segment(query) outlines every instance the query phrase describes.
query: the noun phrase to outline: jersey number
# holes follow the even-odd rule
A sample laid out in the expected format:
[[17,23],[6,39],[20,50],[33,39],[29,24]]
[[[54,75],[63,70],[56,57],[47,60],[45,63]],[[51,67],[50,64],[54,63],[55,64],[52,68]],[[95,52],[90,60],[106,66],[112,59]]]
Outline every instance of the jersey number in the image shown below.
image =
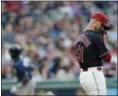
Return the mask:
[[77,61],[79,62],[82,62],[83,64],[83,55],[84,47],[78,46],[77,47],[77,55],[76,53],[77,57]]

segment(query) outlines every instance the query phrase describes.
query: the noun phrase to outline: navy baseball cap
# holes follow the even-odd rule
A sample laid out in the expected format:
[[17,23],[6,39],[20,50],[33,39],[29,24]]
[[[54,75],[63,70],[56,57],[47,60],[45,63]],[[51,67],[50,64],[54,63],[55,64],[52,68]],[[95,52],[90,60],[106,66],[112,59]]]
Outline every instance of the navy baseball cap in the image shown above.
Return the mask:
[[91,17],[92,19],[96,19],[96,20],[100,21],[105,29],[109,29],[109,25],[106,23],[108,23],[108,19],[106,15],[104,13],[100,12],[96,12],[92,14]]

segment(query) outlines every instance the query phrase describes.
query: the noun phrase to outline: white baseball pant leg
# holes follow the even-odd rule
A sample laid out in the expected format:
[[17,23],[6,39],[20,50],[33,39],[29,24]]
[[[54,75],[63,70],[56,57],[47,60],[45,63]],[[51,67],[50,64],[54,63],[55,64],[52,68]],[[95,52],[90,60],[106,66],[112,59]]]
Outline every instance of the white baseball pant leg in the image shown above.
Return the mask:
[[83,72],[80,73],[80,79],[79,77],[80,81],[80,84],[85,91],[88,95],[106,95],[106,83],[105,78],[103,72],[104,71],[92,70],[94,71],[90,70],[89,71]]

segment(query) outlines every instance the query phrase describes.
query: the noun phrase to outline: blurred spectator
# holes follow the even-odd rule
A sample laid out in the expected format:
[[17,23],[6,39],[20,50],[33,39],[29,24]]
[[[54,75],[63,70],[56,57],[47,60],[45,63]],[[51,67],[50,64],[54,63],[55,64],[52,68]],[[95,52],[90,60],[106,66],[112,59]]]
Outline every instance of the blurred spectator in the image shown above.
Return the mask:
[[75,52],[75,48],[74,46],[77,40],[77,36],[86,26],[90,17],[91,13],[97,11],[102,11],[106,14],[107,14],[112,27],[111,28],[108,33],[109,36],[108,45],[113,55],[112,61],[109,65],[104,62],[104,68],[105,76],[107,77],[111,77],[116,76],[117,68],[116,70],[117,59],[116,61],[117,55],[117,21],[117,6],[116,2],[93,2],[83,2],[75,1],[71,2],[67,1],[62,2],[60,1],[56,2],[52,1],[51,2],[45,1],[38,2],[32,1],[2,1],[2,56],[2,79],[13,79],[10,64],[13,64],[11,63],[9,55],[7,51],[10,46],[10,45],[15,43],[19,44],[23,47],[24,51],[23,57],[25,62],[28,62],[34,66],[35,68],[33,72],[34,76],[40,80],[44,79],[44,80],[48,79],[69,80],[78,79],[80,68],[77,62],[76,63]]

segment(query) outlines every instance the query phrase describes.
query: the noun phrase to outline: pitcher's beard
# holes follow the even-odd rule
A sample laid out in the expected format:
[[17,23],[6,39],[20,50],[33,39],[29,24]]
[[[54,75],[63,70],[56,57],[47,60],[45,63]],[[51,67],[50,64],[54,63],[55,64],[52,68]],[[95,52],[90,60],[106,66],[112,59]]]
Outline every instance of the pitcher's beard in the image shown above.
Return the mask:
[[99,32],[101,32],[99,33],[104,32],[104,28],[100,27],[102,28],[97,29],[96,27],[95,30],[95,31]]
[[96,28],[94,29],[97,33],[98,32],[101,30]]

